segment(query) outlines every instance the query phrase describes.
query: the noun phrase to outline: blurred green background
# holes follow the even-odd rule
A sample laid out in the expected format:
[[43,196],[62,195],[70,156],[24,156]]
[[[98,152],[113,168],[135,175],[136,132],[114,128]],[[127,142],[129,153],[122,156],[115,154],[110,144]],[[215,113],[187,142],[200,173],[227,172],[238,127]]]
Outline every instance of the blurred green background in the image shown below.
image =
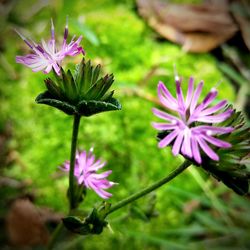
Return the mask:
[[[79,135],[79,149],[88,149],[94,145],[96,156],[107,160],[107,169],[114,170],[109,179],[120,183],[111,190],[113,196],[109,201],[113,203],[165,176],[184,160],[181,156],[173,157],[169,148],[158,150],[156,137],[157,131],[152,128],[151,122],[156,120],[151,111],[157,99],[156,87],[159,80],[163,81],[173,93],[175,89],[173,67],[175,63],[180,75],[184,77],[184,90],[189,77],[194,76],[197,84],[201,79],[205,81],[203,96],[220,81],[218,100],[226,97],[233,104],[236,99],[236,91],[228,78],[219,70],[216,58],[210,54],[191,54],[183,52],[180,46],[159,39],[137,13],[134,0],[50,1],[1,1],[6,10],[1,16],[0,67],[0,123],[1,141],[0,164],[1,176],[27,183],[24,191],[3,186],[0,191],[1,217],[3,221],[9,207],[6,202],[14,199],[22,192],[30,192],[35,196],[35,205],[53,208],[57,212],[67,213],[67,203],[66,194],[68,181],[66,175],[60,173],[57,167],[69,158],[72,118],[50,107],[35,104],[35,97],[46,88],[43,83],[44,76],[41,72],[35,73],[23,66],[15,63],[15,55],[25,55],[29,50],[13,30],[15,28],[38,42],[42,38],[49,39],[50,17],[54,20],[57,40],[62,41],[66,16],[69,15],[69,35],[83,35],[82,45],[86,51],[86,57],[92,59],[96,64],[101,62],[105,73],[114,73],[115,81],[113,88],[123,107],[121,111],[104,113],[81,120]],[[250,249],[250,204],[249,197],[240,197],[220,183],[211,178],[203,171],[192,166],[179,177],[153,194],[109,216],[110,228],[97,236],[79,236],[63,243],[59,249],[217,249]],[[80,206],[83,211],[88,212],[92,206],[100,204],[102,200],[93,192],[89,190],[86,201]],[[81,60],[81,56],[67,59],[66,63],[71,68]],[[4,232],[0,238],[3,247],[6,243]]]

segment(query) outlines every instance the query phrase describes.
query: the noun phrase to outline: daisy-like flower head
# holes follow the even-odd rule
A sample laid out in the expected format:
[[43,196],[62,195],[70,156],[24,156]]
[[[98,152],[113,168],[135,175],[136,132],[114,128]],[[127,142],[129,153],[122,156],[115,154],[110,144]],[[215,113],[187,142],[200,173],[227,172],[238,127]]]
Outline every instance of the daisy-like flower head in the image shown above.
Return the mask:
[[[217,135],[229,133],[233,131],[233,127],[219,127],[213,126],[213,124],[222,122],[231,116],[233,112],[232,108],[220,113],[218,112],[225,107],[228,101],[224,100],[219,102],[214,106],[208,107],[216,97],[218,92],[214,87],[198,105],[198,101],[203,87],[203,80],[199,83],[196,89],[194,89],[194,79],[191,77],[189,81],[186,98],[184,98],[181,86],[181,79],[176,76],[176,98],[174,98],[165,85],[160,81],[158,85],[158,96],[161,103],[167,109],[176,113],[176,115],[170,114],[155,108],[153,109],[153,113],[160,118],[167,121],[163,123],[152,123],[153,127],[159,130],[168,132],[166,136],[159,142],[158,146],[162,148],[171,144],[172,146],[172,153],[175,155],[181,153],[191,159],[194,159],[196,163],[200,164],[202,163],[201,150],[210,158],[215,161],[219,161],[219,157],[209,144],[213,145],[220,148],[226,148],[231,147],[231,144],[215,137]],[[198,121],[200,125],[196,125]]]
[[64,37],[62,45],[60,49],[56,48],[55,39],[55,32],[53,22],[51,19],[51,39],[46,43],[43,39],[39,45],[33,41],[27,40],[21,33],[17,32],[19,35],[30,48],[33,53],[23,56],[16,56],[16,62],[23,64],[28,67],[32,69],[32,71],[36,72],[38,71],[42,71],[46,74],[50,72],[53,68],[58,75],[60,75],[60,66],[64,57],[69,56],[75,56],[81,53],[84,55],[85,53],[83,49],[80,44],[82,37],[81,35],[76,41],[74,36],[68,45],[67,43],[68,31],[68,23],[66,23],[64,34]]
[[[102,168],[106,165],[106,162],[102,162],[100,159],[95,161],[95,157],[93,153],[92,154],[93,150],[92,148],[89,152],[85,151],[79,152],[76,153],[75,167],[74,171],[74,175],[76,178],[79,185],[83,185],[87,188],[94,190],[99,196],[105,199],[111,198],[112,194],[106,191],[105,190],[118,183],[111,182],[106,179],[112,172],[112,170],[109,170],[102,173],[97,173],[98,170]],[[66,161],[61,168],[61,170],[69,172],[70,166],[69,161]]]

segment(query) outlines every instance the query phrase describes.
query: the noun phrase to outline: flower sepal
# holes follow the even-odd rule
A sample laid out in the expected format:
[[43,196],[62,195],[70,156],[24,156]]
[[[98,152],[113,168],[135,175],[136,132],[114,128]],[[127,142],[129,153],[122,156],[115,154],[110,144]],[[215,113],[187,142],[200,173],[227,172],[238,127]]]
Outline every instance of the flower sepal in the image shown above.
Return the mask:
[[122,105],[113,97],[114,91],[108,91],[114,81],[113,75],[106,75],[103,77],[99,77],[101,67],[99,64],[96,67],[92,66],[90,59],[86,64],[84,58],[81,63],[77,67],[74,76],[69,69],[66,73],[61,67],[61,74],[59,77],[54,70],[54,81],[50,77],[44,80],[47,90],[37,96],[36,101],[39,104],[45,104],[58,109],[69,115],[90,116],[102,112],[116,110],[120,110]]
[[250,127],[246,124],[243,113],[235,111],[233,115],[218,126],[230,126],[234,128],[234,129],[230,134],[217,136],[218,138],[226,141],[230,143],[232,147],[226,149],[220,148],[217,152],[220,158],[219,162],[205,160],[203,161],[202,168],[205,170],[218,180],[223,182],[227,186],[235,191],[238,195],[245,195],[249,193],[250,171]]
[[106,214],[111,205],[110,203],[104,202],[98,209],[94,207],[88,216],[82,219],[80,217],[74,216],[69,216],[63,219],[64,226],[69,230],[74,233],[81,234],[79,235],[97,234],[101,234],[104,228],[108,225],[108,221],[105,221]]

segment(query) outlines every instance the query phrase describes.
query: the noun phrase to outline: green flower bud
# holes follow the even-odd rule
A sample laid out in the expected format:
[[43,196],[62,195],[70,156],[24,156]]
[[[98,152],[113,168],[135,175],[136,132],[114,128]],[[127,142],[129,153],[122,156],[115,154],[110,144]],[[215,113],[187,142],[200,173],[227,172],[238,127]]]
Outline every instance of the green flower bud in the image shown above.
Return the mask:
[[45,104],[56,108],[70,115],[90,116],[102,112],[121,109],[120,103],[113,97],[114,91],[109,91],[110,88],[114,80],[113,74],[107,75],[100,77],[101,66],[97,65],[96,67],[92,66],[90,60],[86,63],[84,59],[81,62],[77,67],[74,76],[69,69],[66,73],[61,67],[61,75],[57,75],[54,70],[54,81],[50,78],[45,79],[46,91],[37,96],[36,102],[40,104]]
[[235,129],[229,134],[220,135],[219,138],[228,142],[233,146],[225,149],[220,147],[217,152],[219,156],[220,160],[216,161],[204,160],[201,167],[204,169],[217,179],[222,182],[227,186],[235,191],[238,195],[244,195],[249,192],[250,170],[250,129],[247,125],[244,118],[243,113],[235,111],[233,115],[228,119],[222,123],[217,126],[229,126]]

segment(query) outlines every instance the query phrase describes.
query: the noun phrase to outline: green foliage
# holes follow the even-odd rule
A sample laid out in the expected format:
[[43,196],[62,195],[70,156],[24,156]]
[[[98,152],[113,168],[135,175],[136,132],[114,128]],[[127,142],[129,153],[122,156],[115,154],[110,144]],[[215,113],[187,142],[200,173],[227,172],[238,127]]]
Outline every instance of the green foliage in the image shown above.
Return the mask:
[[82,235],[95,234],[101,234],[104,228],[105,228],[109,222],[105,221],[106,213],[109,209],[111,205],[112,204],[104,202],[97,210],[97,208],[93,208],[89,215],[82,219],[76,216],[70,216],[63,218],[63,222],[66,228],[71,231],[78,234]]
[[114,81],[113,74],[109,75],[108,74],[103,77],[99,77],[101,67],[99,64],[94,68],[89,60],[86,64],[84,57],[81,62],[77,67],[74,77],[69,69],[66,74],[62,67],[60,77],[54,71],[55,81],[49,78],[45,79],[45,83],[47,90],[37,96],[36,101],[39,104],[45,104],[58,109],[69,115],[90,116],[102,112],[116,110],[120,110],[122,105],[113,97],[114,91],[107,92]]

